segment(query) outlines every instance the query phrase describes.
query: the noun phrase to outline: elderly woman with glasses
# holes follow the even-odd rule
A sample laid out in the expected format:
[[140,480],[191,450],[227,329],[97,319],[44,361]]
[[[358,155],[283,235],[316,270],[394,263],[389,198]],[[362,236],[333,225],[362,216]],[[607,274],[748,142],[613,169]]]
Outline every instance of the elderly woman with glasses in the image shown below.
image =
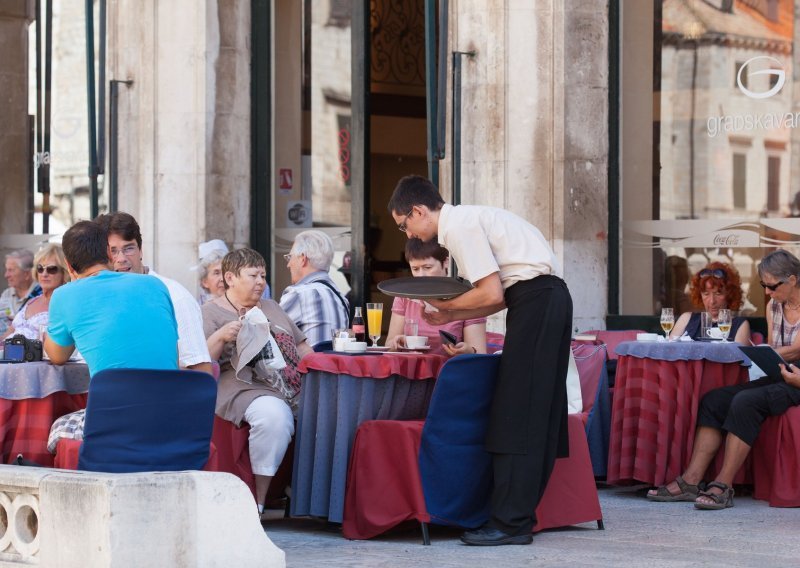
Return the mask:
[[[783,369],[782,376],[771,376],[710,391],[703,397],[698,413],[693,453],[687,469],[671,483],[648,492],[647,498],[658,502],[693,501],[696,508],[714,510],[732,507],[734,491],[731,485],[734,477],[746,459],[766,417],[781,415],[793,406],[800,404],[800,369],[791,364],[788,369]],[[766,311],[768,327],[768,343],[787,361],[799,361],[800,355],[800,260],[786,251],[778,250],[764,257],[758,267],[761,283],[770,299]],[[724,442],[725,446],[723,466],[716,478],[701,492],[700,485],[704,474]]]
[[[742,304],[742,293],[740,277],[737,270],[731,265],[719,262],[712,262],[693,276],[691,281],[690,290],[690,297],[694,305],[702,308],[711,315],[712,323],[716,324],[721,309],[738,310]],[[670,334],[671,338],[679,337],[685,333],[694,339],[702,338],[704,331],[701,326],[701,312],[686,312],[680,316]],[[744,318],[734,317],[728,337],[734,338],[736,342],[749,345],[750,329],[749,324]]]
[[59,244],[50,243],[44,246],[34,257],[33,278],[38,282],[42,289],[42,294],[24,303],[14,318],[11,325],[4,335],[0,336],[0,340],[16,335],[22,335],[29,339],[40,339],[40,330],[45,329],[49,322],[49,305],[51,297],[55,289],[71,280],[70,279],[62,249]]

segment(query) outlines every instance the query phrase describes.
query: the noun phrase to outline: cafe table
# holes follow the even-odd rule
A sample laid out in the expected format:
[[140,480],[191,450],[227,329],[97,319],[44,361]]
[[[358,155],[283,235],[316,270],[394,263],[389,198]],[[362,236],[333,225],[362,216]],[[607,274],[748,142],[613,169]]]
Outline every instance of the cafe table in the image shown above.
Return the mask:
[[[618,344],[616,352],[619,356],[613,400],[607,482],[611,484],[627,484],[641,482],[657,486],[671,481],[685,470],[692,453],[699,402],[704,394],[718,387],[747,382],[749,361],[734,342],[674,341],[639,342],[631,341]],[[745,482],[746,467],[737,476],[736,482]],[[721,463],[721,454],[711,465],[717,472]]]
[[11,463],[21,453],[25,458],[45,466],[52,466],[54,456],[47,451],[47,440],[52,423],[58,418],[71,412],[85,408],[89,382],[89,372],[86,363],[70,362],[64,365],[53,365],[46,361],[36,362],[0,364],[0,463]]
[[406,420],[421,419],[425,417],[436,378],[447,357],[421,353],[372,353],[353,355],[319,351],[301,359],[300,370],[304,372],[295,438],[290,515],[295,516],[315,516],[336,523],[342,523],[348,464],[356,431],[361,422],[375,419]]

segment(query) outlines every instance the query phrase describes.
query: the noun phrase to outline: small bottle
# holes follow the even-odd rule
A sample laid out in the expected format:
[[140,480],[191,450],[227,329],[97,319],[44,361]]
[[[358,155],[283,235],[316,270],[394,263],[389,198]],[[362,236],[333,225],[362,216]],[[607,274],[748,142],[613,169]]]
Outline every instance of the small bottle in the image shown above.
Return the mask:
[[354,316],[352,322],[352,329],[355,335],[355,340],[358,342],[366,342],[366,328],[363,316],[362,315],[362,308],[358,305],[355,309]]

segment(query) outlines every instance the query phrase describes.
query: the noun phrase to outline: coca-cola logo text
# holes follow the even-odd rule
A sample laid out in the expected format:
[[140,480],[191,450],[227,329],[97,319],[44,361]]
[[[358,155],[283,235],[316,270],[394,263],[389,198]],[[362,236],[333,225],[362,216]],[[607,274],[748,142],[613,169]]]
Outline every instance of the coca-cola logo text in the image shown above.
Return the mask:
[[714,236],[713,242],[715,246],[738,246],[740,238],[739,235],[734,234],[730,234],[724,235],[718,234]]

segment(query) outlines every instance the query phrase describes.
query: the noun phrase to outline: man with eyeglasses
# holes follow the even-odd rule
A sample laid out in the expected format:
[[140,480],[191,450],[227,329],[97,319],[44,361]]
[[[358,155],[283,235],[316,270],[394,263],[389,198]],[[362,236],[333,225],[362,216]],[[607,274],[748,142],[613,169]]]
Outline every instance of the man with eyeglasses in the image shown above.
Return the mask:
[[5,258],[5,276],[10,286],[0,294],[0,334],[4,333],[11,324],[15,316],[28,301],[40,295],[42,290],[38,283],[34,281],[32,272],[34,255],[29,250],[21,249],[7,254]]
[[481,528],[465,532],[460,539],[467,544],[487,546],[531,543],[536,509],[558,456],[568,456],[567,405],[566,379],[568,370],[572,317],[572,300],[565,283],[559,276],[560,267],[553,251],[539,230],[523,219],[507,211],[495,207],[445,204],[436,187],[428,180],[419,176],[406,176],[399,181],[387,206],[398,227],[409,238],[418,238],[426,242],[435,239],[450,251],[461,275],[474,284],[472,289],[451,300],[428,300],[439,312],[423,314],[427,322],[438,325],[453,321],[487,316],[506,308],[506,337],[491,409],[485,448],[492,454],[494,475],[489,521]]
[[333,243],[330,237],[322,231],[310,230],[299,233],[296,237],[290,253],[284,255],[291,277],[292,284],[285,289],[280,300],[281,307],[306,336],[309,344],[314,346],[322,342],[331,340],[333,330],[349,327],[349,304],[328,274],[334,253]]
[[110,260],[116,272],[126,272],[151,275],[162,281],[167,287],[173,304],[178,325],[178,342],[180,367],[212,373],[211,360],[204,334],[200,308],[195,299],[184,287],[174,280],[161,276],[143,263],[141,250],[142,238],[140,228],[134,217],[123,212],[99,215],[95,221],[105,229],[108,235],[108,248]]

